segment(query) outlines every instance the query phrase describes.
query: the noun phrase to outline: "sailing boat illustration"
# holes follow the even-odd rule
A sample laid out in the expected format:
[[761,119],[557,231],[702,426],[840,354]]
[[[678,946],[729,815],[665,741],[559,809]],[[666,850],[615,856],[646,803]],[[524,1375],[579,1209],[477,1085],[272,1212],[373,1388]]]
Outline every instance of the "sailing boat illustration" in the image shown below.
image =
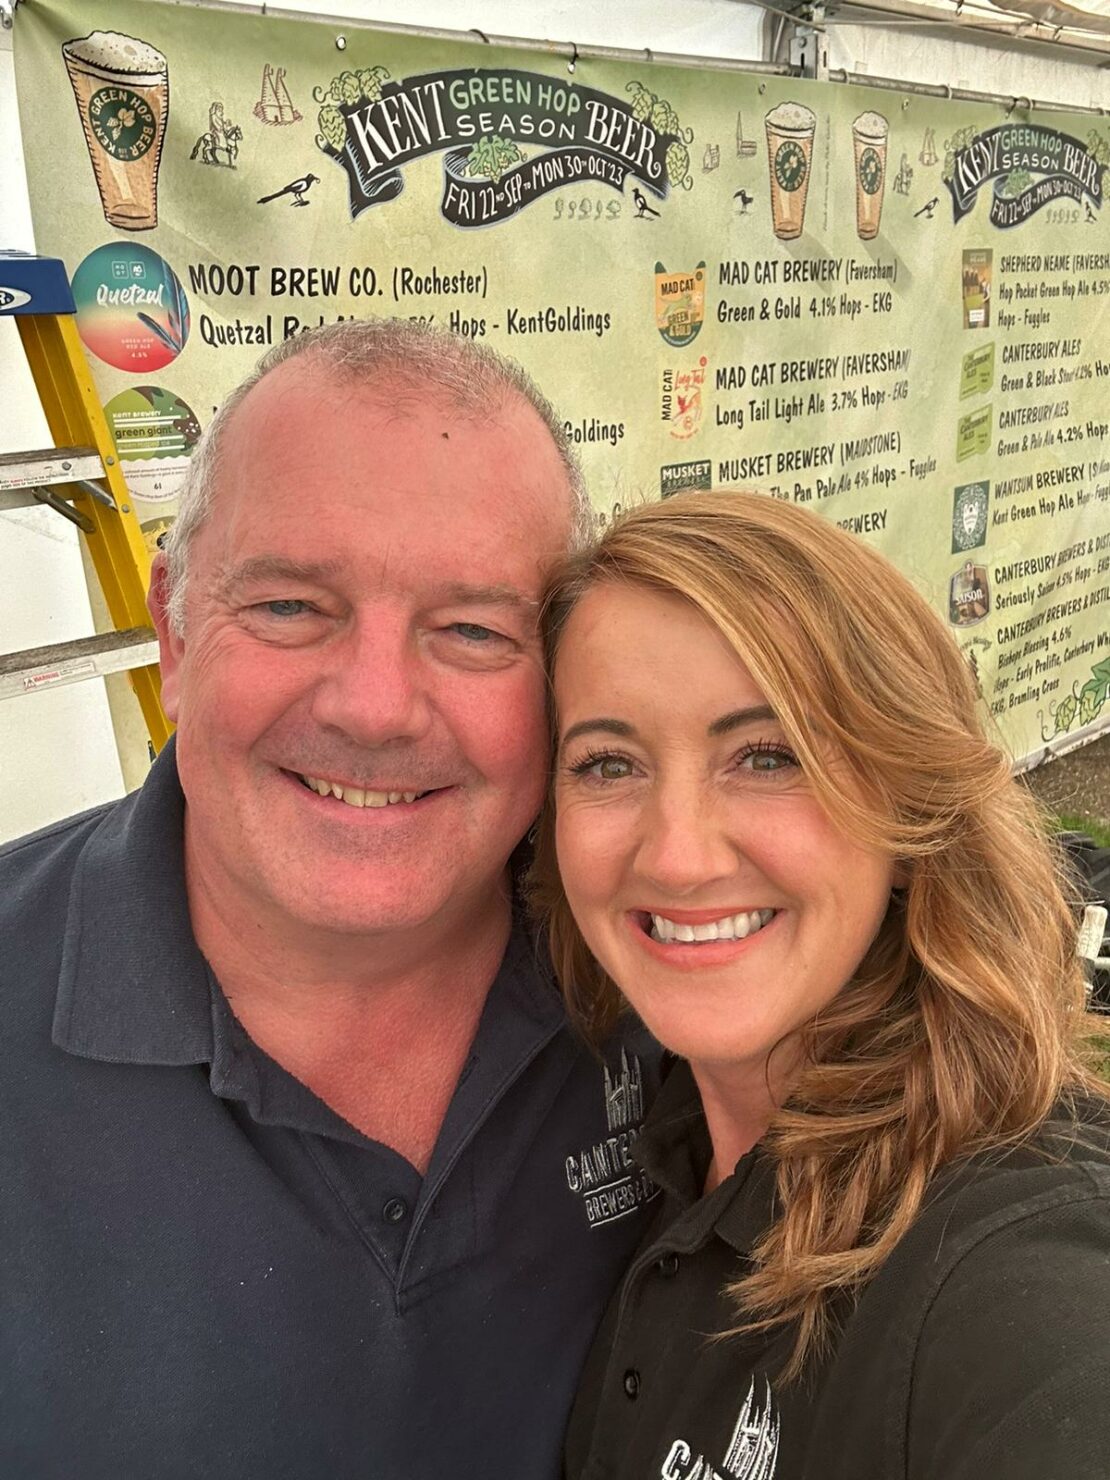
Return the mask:
[[933,128],[926,128],[924,135],[921,150],[919,154],[919,162],[926,167],[931,167],[937,164],[938,160],[935,144],[935,132]]
[[300,121],[303,115],[294,107],[285,82],[285,67],[275,69],[267,62],[264,66],[260,97],[253,110],[253,115],[266,125],[287,125]]

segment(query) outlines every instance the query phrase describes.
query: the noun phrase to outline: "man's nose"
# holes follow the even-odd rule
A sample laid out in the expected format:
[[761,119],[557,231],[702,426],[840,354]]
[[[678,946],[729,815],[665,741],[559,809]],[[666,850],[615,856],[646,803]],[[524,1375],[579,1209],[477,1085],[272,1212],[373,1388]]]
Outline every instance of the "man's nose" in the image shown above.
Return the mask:
[[426,665],[413,644],[407,621],[395,616],[377,615],[354,621],[342,639],[330,645],[321,658],[322,669],[313,692],[313,716],[323,726],[338,730],[361,745],[370,747],[419,738],[427,732],[431,718]]
[[720,799],[694,784],[659,787],[641,816],[641,831],[635,866],[643,879],[662,896],[659,903],[687,898],[736,872],[738,864],[737,844],[722,825]]

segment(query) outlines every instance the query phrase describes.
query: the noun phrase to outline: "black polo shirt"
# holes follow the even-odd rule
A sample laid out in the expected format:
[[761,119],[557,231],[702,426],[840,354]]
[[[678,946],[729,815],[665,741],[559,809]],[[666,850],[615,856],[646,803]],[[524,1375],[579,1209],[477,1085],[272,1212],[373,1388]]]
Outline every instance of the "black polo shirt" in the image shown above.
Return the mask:
[[191,936],[182,874],[182,799],[171,745],[138,794],[0,850],[0,1472],[14,1480],[405,1480],[431,1475],[555,1475],[575,1378],[608,1295],[641,1235],[652,1189],[628,1156],[659,1064],[644,1034],[628,1034],[600,1062],[574,1036],[532,941],[516,926],[426,1174],[358,1132],[254,1045],[236,1021]]
[[1052,1124],[1034,1148],[973,1162],[943,1178],[914,1227],[844,1319],[832,1353],[795,1386],[778,1381],[795,1333],[717,1338],[739,1322],[723,1288],[746,1271],[749,1251],[773,1214],[774,1190],[771,1163],[756,1150],[713,1193],[701,1198],[711,1147],[691,1074],[683,1063],[670,1073],[637,1144],[637,1158],[663,1190],[654,1226],[611,1305],[587,1364],[568,1434],[568,1480],[956,1480],[1105,1480],[1110,1473],[1110,1142],[1105,1125]]

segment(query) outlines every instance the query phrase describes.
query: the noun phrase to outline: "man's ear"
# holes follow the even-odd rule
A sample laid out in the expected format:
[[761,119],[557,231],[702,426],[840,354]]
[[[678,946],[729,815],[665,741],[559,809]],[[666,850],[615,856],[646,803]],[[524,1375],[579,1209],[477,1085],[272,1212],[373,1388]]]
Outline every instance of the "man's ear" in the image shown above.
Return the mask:
[[160,652],[161,696],[162,707],[172,723],[177,724],[180,692],[180,672],[184,650],[184,639],[172,630],[168,608],[169,587],[165,556],[160,552],[153,561],[147,600],[148,609],[158,636]]

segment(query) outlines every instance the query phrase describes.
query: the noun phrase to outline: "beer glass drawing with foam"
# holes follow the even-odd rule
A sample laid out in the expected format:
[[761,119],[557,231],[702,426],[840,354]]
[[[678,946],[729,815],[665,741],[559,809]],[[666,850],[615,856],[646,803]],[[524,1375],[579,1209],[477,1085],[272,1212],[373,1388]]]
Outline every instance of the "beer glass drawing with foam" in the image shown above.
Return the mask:
[[116,32],[94,31],[87,36],[67,41],[62,48],[106,220],[114,227],[131,231],[151,229],[157,225],[157,182],[169,104],[168,68],[165,56],[147,42]]
[[799,237],[803,230],[817,116],[802,104],[788,101],[780,104],[765,116],[773,227],[776,236],[785,241]]
[[863,240],[872,240],[878,235],[885,191],[889,124],[884,116],[869,111],[857,116],[852,125],[855,178],[856,215],[858,236]]

